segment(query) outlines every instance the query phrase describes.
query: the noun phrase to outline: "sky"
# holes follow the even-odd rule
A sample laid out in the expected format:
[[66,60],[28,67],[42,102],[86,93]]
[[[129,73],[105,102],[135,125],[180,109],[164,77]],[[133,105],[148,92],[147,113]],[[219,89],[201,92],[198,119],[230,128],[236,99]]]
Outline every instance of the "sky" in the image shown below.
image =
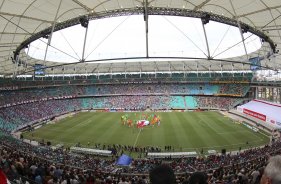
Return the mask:
[[[134,15],[132,16],[127,16],[108,18],[90,21],[88,28],[84,54],[84,60],[89,61],[103,59],[141,57],[146,57],[146,45],[145,22],[142,15]],[[149,16],[148,23],[148,53],[150,57],[187,57],[206,58],[208,54],[205,36],[201,20],[196,18],[165,16]],[[26,51],[31,57],[44,60],[46,54],[46,61],[51,61],[68,63],[77,62],[82,59],[85,34],[86,30],[81,24],[56,32],[52,35],[51,44],[46,53],[46,48],[48,40],[42,38],[33,42]],[[210,55],[217,59],[226,58],[245,55],[245,51],[240,33],[238,28],[216,22],[210,21],[205,27],[209,47]],[[257,50],[261,47],[261,42],[258,36],[249,33],[244,33],[245,43],[248,54]]]

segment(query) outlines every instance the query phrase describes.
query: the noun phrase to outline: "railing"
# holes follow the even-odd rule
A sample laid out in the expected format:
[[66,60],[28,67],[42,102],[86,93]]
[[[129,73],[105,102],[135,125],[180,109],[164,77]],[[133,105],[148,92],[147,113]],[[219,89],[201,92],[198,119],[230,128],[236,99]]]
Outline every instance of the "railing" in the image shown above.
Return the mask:
[[195,152],[157,152],[159,153],[153,152],[149,152],[147,155],[148,158],[180,158],[195,157],[197,156],[197,153]]
[[93,149],[87,148],[75,147],[71,147],[70,150],[71,152],[76,153],[84,154],[93,155],[107,156],[111,156],[112,151],[106,150]]

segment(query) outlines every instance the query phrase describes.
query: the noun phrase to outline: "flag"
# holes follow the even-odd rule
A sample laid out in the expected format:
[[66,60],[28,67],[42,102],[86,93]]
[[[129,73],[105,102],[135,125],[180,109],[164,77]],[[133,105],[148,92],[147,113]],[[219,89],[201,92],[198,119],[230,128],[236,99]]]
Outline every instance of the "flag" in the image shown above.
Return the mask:
[[116,163],[117,165],[124,166],[129,166],[131,164],[132,160],[133,159],[129,156],[124,154],[122,154],[118,159]]
[[8,181],[6,176],[2,170],[0,168],[0,184],[8,184]]
[[137,128],[141,128],[150,124],[151,123],[147,120],[140,120],[138,121],[137,122]]

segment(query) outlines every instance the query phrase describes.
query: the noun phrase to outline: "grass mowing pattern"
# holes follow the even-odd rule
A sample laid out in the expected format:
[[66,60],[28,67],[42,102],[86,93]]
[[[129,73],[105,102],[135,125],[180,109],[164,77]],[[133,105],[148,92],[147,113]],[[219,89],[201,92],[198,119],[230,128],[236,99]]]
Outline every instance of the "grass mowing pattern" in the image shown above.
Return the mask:
[[108,144],[117,144],[143,146],[160,146],[164,151],[164,146],[171,145],[175,151],[201,151],[202,147],[204,151],[212,149],[217,150],[219,153],[223,147],[228,151],[233,150],[238,150],[240,146],[243,149],[263,145],[269,143],[269,138],[264,135],[253,131],[241,124],[234,123],[231,119],[222,115],[218,112],[161,112],[155,113],[161,117],[161,126],[150,126],[146,127],[141,130],[136,128],[126,126],[121,124],[120,117],[126,113],[112,112],[81,112],[73,116],[65,118],[54,124],[49,124],[42,127],[31,132],[25,133],[24,137],[28,139],[51,141],[53,145],[60,143],[70,146],[79,142],[86,148],[89,141],[92,147],[95,143]]

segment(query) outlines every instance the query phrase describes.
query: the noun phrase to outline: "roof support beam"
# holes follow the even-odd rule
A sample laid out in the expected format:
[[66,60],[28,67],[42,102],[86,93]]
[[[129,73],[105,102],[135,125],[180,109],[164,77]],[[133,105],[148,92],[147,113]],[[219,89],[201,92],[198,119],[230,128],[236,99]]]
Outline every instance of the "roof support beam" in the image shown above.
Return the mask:
[[196,72],[198,78],[199,65],[197,60],[196,62]]
[[15,32],[17,33],[13,32],[1,32],[0,34],[5,35],[32,35],[29,33],[19,33]]
[[139,61],[139,67],[141,71],[143,70],[142,65],[141,61],[140,63]]
[[[245,54],[247,58],[248,61],[249,57],[247,52],[247,49],[245,44],[245,40],[243,34],[243,33],[239,19],[237,18],[235,18],[237,22],[240,33],[242,40],[244,48]],[[235,17],[237,17],[237,15],[235,9],[233,5],[232,0],[229,0],[234,13]]]
[[202,18],[201,21],[203,29],[205,39],[207,50],[207,54],[208,52],[207,58],[210,59],[211,58],[210,54],[209,43],[208,45],[208,40],[205,28],[205,23],[204,25]]
[[[257,29],[261,29],[266,31],[268,29],[272,28],[276,28],[281,27],[281,24],[277,24],[279,25],[267,25],[266,28],[263,26],[256,26]],[[274,20],[276,20],[275,18]]]
[[139,63],[140,73],[139,71],[140,75],[140,79],[142,75],[142,65],[140,61]]
[[100,64],[97,64],[97,65],[92,71],[93,74],[98,68]]
[[82,57],[81,62],[84,62],[85,60],[85,56],[84,58],[85,54],[85,50],[87,38],[88,28],[88,27],[87,25],[85,32],[84,40],[82,53]]
[[48,23],[52,23],[52,21],[41,19],[37,19],[39,18],[25,16],[23,15],[13,14],[5,12],[0,12],[1,15],[9,16],[14,17],[22,18],[36,21]]
[[192,10],[196,11],[199,10],[205,5],[211,1],[212,0],[207,0],[203,2],[197,6]]
[[234,15],[237,16],[234,18],[239,18],[244,17],[250,15],[251,15],[265,11],[269,11],[267,10],[271,9],[269,10],[281,8],[281,5],[277,5],[279,6],[270,7],[262,9],[255,11],[245,14],[243,14],[238,16]]
[[175,71],[176,70],[173,64],[169,61],[170,62],[168,62],[170,66],[169,69],[170,71],[172,67],[173,71]]
[[82,3],[78,0],[71,0],[80,6],[88,12],[92,11],[91,10],[91,9]]
[[112,77],[112,67],[113,63],[111,63],[108,70],[108,72],[109,74],[110,72]]
[[[273,20],[275,27],[277,27],[277,24],[274,17],[273,16],[271,9],[269,11]],[[281,39],[280,30],[281,29],[277,29],[277,33],[278,33],[280,39]]]
[[145,26],[146,42],[146,56],[148,59],[149,55],[149,46],[148,31],[148,0],[145,0],[144,5],[144,16]]
[[156,68],[158,72],[159,70],[159,68],[157,62],[154,62],[155,70]]
[[48,50],[49,45],[51,44],[52,34],[53,34],[56,23],[57,18],[58,14],[62,1],[63,0],[60,0],[59,5],[56,12],[56,15],[55,15],[52,27],[51,32],[49,36],[48,41],[45,52],[44,59],[44,65],[46,65],[46,58]]
[[208,69],[207,67],[203,65],[199,65],[207,71],[209,70],[210,72],[211,64]]
[[[190,71],[194,70],[189,66],[186,67],[190,70],[189,71]],[[187,71],[189,70],[185,70]]]

